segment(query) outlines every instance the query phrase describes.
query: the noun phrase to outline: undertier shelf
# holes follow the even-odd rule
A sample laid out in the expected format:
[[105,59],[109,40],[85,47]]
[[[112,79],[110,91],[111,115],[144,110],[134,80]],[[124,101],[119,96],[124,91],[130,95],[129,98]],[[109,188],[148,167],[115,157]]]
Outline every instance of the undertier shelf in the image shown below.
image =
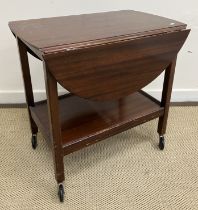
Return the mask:
[[[164,109],[160,106],[159,102],[148,95],[144,91],[139,91],[121,99],[114,101],[90,101],[71,94],[68,94],[59,98],[60,123],[62,134],[62,145],[64,150],[64,154],[68,154],[105,138],[111,136],[148,121],[163,115]],[[46,100],[35,104],[35,106],[30,108],[32,116],[45,138],[50,139],[50,130],[47,105]]]

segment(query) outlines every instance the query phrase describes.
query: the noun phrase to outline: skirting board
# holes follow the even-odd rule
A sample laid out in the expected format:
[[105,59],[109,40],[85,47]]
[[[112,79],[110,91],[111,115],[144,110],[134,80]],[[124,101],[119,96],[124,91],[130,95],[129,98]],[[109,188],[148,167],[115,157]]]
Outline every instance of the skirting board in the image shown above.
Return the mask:
[[[171,102],[198,102],[198,89],[173,89],[171,100]],[[12,91],[10,90],[8,91],[0,91],[0,104],[20,104],[25,103],[25,95],[23,90],[16,91]],[[44,90],[35,90],[34,93],[35,101],[37,101],[42,100],[46,98],[46,95]],[[161,90],[150,90],[144,89],[147,93],[160,100],[161,96]],[[60,90],[59,93],[60,95],[66,93],[66,91],[62,90]]]

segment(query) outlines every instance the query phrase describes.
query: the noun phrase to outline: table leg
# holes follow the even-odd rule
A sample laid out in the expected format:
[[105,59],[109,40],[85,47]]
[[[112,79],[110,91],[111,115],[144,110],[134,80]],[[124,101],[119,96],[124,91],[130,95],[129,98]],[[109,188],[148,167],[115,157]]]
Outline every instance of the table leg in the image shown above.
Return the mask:
[[161,102],[161,107],[164,107],[164,112],[163,116],[159,118],[158,127],[158,132],[160,136],[160,141],[159,145],[160,149],[164,149],[164,135],[166,131],[168,115],[169,111],[170,102],[172,90],[172,88],[174,77],[176,62],[176,57],[166,69],[165,72],[163,88]]
[[27,49],[23,42],[18,38],[17,37],[17,41],[18,47],[20,60],[22,73],[23,77],[25,93],[26,100],[29,117],[30,124],[31,130],[33,136],[37,134],[38,130],[38,128],[36,124],[32,118],[29,107],[35,105],[34,103],[34,99],[32,85],[30,72],[28,59],[27,50]]
[[62,203],[64,196],[64,190],[62,182],[63,182],[65,178],[64,173],[64,164],[63,159],[64,155],[63,154],[62,143],[61,126],[60,122],[58,94],[57,86],[57,82],[55,79],[48,70],[44,62],[45,77],[46,89],[47,94],[48,112],[50,127],[51,138],[54,161],[55,172],[55,176],[57,181],[59,185],[59,190],[58,192],[60,200]]

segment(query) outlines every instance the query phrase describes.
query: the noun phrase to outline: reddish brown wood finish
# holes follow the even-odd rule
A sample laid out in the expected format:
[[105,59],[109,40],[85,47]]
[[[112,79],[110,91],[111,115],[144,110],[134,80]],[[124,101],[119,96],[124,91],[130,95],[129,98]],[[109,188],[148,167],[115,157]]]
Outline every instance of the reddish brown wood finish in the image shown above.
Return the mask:
[[48,18],[10,22],[9,24],[11,31],[27,43],[38,50],[38,49],[44,53],[48,53],[50,51],[58,51],[68,49],[73,49],[81,46],[82,47],[113,42],[125,39],[133,39],[138,37],[151,35],[185,29],[186,28],[186,24],[166,18],[158,16],[130,10],[118,11],[100,13],[79,15]]
[[176,57],[167,68],[165,71],[164,80],[162,96],[161,103],[161,107],[164,107],[164,115],[159,118],[158,128],[158,132],[160,135],[164,135],[166,131],[168,115],[170,103],[171,96],[172,90],[173,81],[174,77],[176,62]]
[[[83,99],[71,94],[59,98],[60,121],[62,133],[62,144],[64,149],[64,153],[67,154],[83,147],[87,146],[107,137],[114,135],[127,129],[135,126],[139,124],[163,115],[164,111],[163,107],[160,107],[160,103],[153,100],[148,97],[141,91],[124,98],[115,101],[97,102],[92,101]],[[49,139],[50,134],[49,131],[50,124],[47,109],[46,101],[37,103],[35,107],[31,107],[31,112],[34,119],[37,123],[47,139]]]
[[44,63],[45,77],[45,78],[47,97],[47,107],[48,105],[47,113],[48,123],[47,121],[48,126],[48,130],[52,146],[53,154],[54,157],[55,175],[57,182],[59,183],[63,182],[65,178],[64,175],[63,153],[62,147],[62,143],[61,126],[59,116],[60,116],[59,111],[58,96],[57,87],[57,83],[56,81],[47,69]]
[[32,134],[36,134],[38,131],[37,125],[35,123],[31,116],[29,107],[31,106],[32,108],[34,105],[34,98],[33,94],[31,78],[28,59],[27,53],[27,49],[25,45],[23,43],[18,37],[17,39],[18,48],[20,60],[22,73],[23,77],[24,85],[25,94],[27,106],[29,118]]
[[115,100],[130,94],[139,90],[148,84],[153,80],[166,68],[176,55],[181,48],[189,33],[189,30],[175,32],[162,35],[148,37],[131,41],[127,41],[116,44],[112,44],[80,50],[68,51],[69,52],[47,54],[44,58],[51,73],[62,86],[71,92],[81,97],[89,99],[100,100]]
[[[185,30],[186,25],[176,21],[161,17],[134,11],[118,11],[105,13],[65,17],[60,17],[23,21],[9,22],[10,29],[17,38],[21,63],[32,132],[37,132],[37,125],[46,138],[51,140],[54,160],[56,178],[58,183],[64,181],[64,173],[63,156],[103,139],[160,116],[158,132],[161,136],[165,133],[175,66],[175,58],[191,30]],[[27,50],[34,56],[43,61],[44,65],[47,95],[47,101],[34,104],[27,54]],[[155,99],[142,91],[136,92],[157,77],[166,67],[166,70],[161,104]],[[57,82],[67,89],[83,98],[71,94],[65,97],[58,98],[57,89]],[[85,100],[87,98],[100,101]]]

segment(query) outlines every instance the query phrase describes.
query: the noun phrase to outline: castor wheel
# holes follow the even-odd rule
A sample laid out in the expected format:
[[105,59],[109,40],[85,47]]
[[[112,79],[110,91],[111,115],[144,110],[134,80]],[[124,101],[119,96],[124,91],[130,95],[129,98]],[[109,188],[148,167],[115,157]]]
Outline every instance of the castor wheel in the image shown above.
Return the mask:
[[37,145],[37,135],[35,134],[33,134],[31,140],[33,150],[34,149],[36,149]]
[[58,194],[60,202],[64,202],[64,188],[63,184],[59,184],[58,190]]
[[164,150],[165,145],[165,141],[164,136],[160,136],[159,139],[159,148],[160,150]]

